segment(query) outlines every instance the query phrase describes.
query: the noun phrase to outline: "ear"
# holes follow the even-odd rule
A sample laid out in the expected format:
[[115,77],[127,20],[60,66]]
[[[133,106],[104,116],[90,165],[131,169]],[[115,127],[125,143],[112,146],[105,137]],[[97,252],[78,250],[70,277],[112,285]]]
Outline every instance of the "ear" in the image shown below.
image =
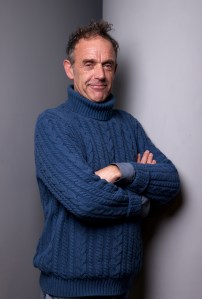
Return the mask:
[[69,60],[65,59],[63,62],[64,69],[67,76],[70,80],[73,80],[74,79],[74,75],[72,65]]

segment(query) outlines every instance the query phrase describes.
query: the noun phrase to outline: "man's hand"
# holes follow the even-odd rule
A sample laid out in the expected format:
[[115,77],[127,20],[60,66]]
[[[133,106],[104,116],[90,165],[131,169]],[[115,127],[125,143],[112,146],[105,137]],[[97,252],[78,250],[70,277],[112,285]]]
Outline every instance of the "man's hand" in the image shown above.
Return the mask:
[[101,169],[95,172],[95,174],[99,176],[102,179],[104,179],[110,183],[114,183],[115,182],[119,179],[120,179],[121,175],[121,173],[119,169],[116,165],[108,165],[108,166]]
[[157,163],[156,160],[153,159],[153,154],[147,150],[143,153],[142,158],[140,154],[138,154],[137,161],[137,163],[148,164],[155,164]]

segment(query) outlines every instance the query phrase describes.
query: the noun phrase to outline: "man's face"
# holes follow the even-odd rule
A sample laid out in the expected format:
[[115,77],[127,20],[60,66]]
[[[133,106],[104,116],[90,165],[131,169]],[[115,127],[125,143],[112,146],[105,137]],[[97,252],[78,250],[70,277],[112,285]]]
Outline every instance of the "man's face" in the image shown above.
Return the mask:
[[116,69],[116,55],[111,42],[99,36],[94,38],[88,39],[81,39],[76,45],[74,51],[74,62],[72,66],[68,60],[64,61],[64,66],[68,77],[74,81],[74,89],[78,92],[83,96],[94,102],[103,102],[107,97],[111,91],[114,77]]

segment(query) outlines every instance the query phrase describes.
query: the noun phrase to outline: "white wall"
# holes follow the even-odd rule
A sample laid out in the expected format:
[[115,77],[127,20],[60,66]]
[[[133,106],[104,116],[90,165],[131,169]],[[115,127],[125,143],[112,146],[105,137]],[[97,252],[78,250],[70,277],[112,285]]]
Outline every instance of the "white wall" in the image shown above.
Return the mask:
[[38,271],[33,268],[32,261],[38,239],[40,235],[42,218],[38,189],[36,185],[35,176],[33,147],[34,129],[36,119],[39,113],[46,108],[57,105],[66,99],[66,88],[68,83],[61,63],[65,57],[65,48],[68,35],[77,25],[89,22],[90,18],[100,19],[102,14],[102,1],[86,0],[64,0],[56,1],[52,0],[44,1],[37,0],[33,1],[29,0],[0,0],[0,7],[0,299],[24,298],[35,299],[39,298]]
[[159,220],[151,219],[145,227],[149,230],[145,234],[145,262],[143,270],[134,287],[132,299],[199,299],[202,295],[202,208],[202,193],[201,189],[202,179],[201,171],[202,167],[201,157],[202,149],[202,53],[202,1],[198,0],[139,0],[103,0],[103,18],[114,24],[115,29],[114,36],[120,41],[119,71],[115,91],[120,106],[130,112],[140,120],[149,135],[156,144],[176,165],[180,173],[182,184],[182,196],[177,198],[176,205],[162,216]]

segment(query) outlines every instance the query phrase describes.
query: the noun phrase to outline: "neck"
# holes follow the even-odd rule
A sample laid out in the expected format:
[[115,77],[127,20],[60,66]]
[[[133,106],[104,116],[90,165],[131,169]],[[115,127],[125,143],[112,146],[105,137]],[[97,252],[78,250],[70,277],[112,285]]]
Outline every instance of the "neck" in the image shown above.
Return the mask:
[[104,102],[93,102],[79,94],[78,92],[74,91],[74,89],[72,85],[71,84],[68,88],[68,100],[66,105],[71,111],[79,114],[85,117],[91,118],[99,120],[108,120],[112,117],[113,107],[115,103],[115,100],[111,93]]

